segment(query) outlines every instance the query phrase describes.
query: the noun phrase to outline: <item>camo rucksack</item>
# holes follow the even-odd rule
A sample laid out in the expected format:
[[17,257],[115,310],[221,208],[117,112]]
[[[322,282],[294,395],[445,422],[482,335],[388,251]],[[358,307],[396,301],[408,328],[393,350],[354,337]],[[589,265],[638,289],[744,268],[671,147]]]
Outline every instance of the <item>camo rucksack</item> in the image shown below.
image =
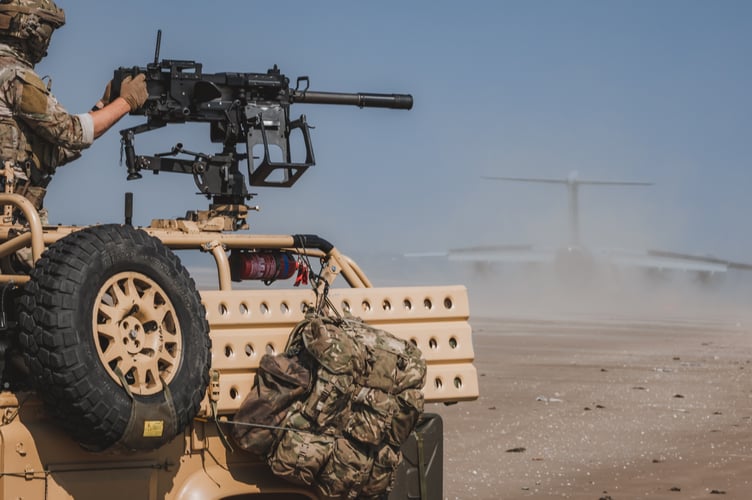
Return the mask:
[[[290,404],[274,435],[274,443],[261,451],[258,446],[252,451],[266,456],[271,470],[277,475],[295,483],[315,486],[323,496],[333,498],[377,498],[390,490],[396,470],[401,461],[400,447],[414,428],[423,410],[424,398],[421,390],[425,382],[426,366],[419,349],[414,345],[356,319],[331,319],[313,315],[297,326],[291,334],[286,353],[278,356],[293,357],[311,370],[311,389]],[[258,397],[259,391],[254,391],[242,405],[255,404],[247,402]]]
[[293,402],[308,393],[310,389],[311,373],[310,368],[301,364],[296,356],[278,355],[280,356],[264,355],[260,361],[251,394],[244,400],[234,418],[235,421],[248,423],[253,425],[236,425],[231,430],[231,435],[239,446],[260,456],[264,456],[275,440],[274,427],[279,427]]

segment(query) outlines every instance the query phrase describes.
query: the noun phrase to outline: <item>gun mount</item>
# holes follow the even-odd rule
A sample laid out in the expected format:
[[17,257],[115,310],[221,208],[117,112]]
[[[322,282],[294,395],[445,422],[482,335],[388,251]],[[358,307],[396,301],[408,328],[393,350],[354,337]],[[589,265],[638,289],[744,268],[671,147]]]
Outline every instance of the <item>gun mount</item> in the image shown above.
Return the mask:
[[[147,122],[121,131],[122,149],[130,180],[141,178],[140,170],[192,174],[200,193],[212,200],[211,212],[233,219],[232,230],[245,227],[246,201],[251,198],[240,163],[246,161],[249,186],[291,187],[315,161],[309,127],[305,114],[291,120],[290,105],[297,103],[344,105],[411,110],[413,102],[412,95],[400,94],[349,93],[310,91],[308,76],[297,77],[295,88],[291,88],[289,78],[282,73],[276,65],[265,73],[204,73],[200,62],[181,60],[159,60],[161,30],[158,34],[154,61],[145,67],[121,68],[115,70],[112,87],[113,96],[119,95],[120,84],[125,77],[142,73],[146,75],[148,97],[144,106],[130,114],[146,116]],[[210,141],[222,144],[222,151],[214,155],[187,150],[179,143],[168,152],[151,155],[136,155],[134,135],[164,127],[169,124],[180,124],[189,122],[210,123]],[[302,154],[294,160],[290,139],[296,133],[302,138]],[[245,145],[245,151],[238,151],[238,144]]]

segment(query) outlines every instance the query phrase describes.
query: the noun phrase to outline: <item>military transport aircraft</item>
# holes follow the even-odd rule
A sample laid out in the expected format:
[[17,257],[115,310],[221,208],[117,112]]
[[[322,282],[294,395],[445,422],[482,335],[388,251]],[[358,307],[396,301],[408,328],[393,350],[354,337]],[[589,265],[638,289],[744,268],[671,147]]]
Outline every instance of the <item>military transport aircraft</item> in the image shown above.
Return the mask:
[[451,249],[445,252],[416,254],[409,256],[444,256],[450,260],[474,263],[481,269],[493,263],[511,263],[535,265],[552,264],[557,270],[572,274],[606,268],[641,268],[655,275],[672,271],[682,271],[694,273],[702,281],[706,281],[715,276],[724,274],[731,269],[752,270],[752,264],[733,262],[710,256],[702,256],[659,250],[635,250],[611,248],[590,248],[582,245],[580,237],[579,191],[582,186],[649,186],[653,183],[641,182],[585,180],[578,179],[578,172],[572,171],[566,179],[483,176],[486,180],[548,184],[564,186],[568,190],[569,206],[568,214],[569,224],[569,239],[566,244],[558,248],[541,248],[531,245],[489,245]]

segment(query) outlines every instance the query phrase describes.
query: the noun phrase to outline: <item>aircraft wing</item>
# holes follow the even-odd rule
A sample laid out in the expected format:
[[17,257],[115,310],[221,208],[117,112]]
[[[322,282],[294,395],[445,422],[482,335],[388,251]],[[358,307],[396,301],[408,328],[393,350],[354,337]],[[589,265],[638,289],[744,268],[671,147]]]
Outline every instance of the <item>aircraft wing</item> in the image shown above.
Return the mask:
[[743,270],[752,270],[752,264],[733,262],[711,256],[703,256],[660,250],[648,250],[642,251],[619,249],[602,249],[597,252],[602,258],[614,264],[625,267],[634,267],[661,270],[670,270],[694,272],[724,273],[732,269]]
[[[724,273],[730,270],[743,270],[752,271],[752,264],[735,262],[710,256],[701,256],[683,253],[659,250],[637,250],[614,248],[581,249],[593,256],[595,261],[620,267],[704,273]],[[406,254],[407,257],[443,257],[451,261],[484,263],[539,264],[553,263],[567,252],[548,248],[541,248],[530,245],[485,245],[471,247],[459,248],[438,252],[429,252]]]
[[537,248],[531,245],[487,245],[452,249],[441,252],[435,252],[413,253],[405,255],[408,257],[444,257],[451,261],[493,263],[543,263],[552,262],[555,258],[555,251],[548,249],[543,249]]

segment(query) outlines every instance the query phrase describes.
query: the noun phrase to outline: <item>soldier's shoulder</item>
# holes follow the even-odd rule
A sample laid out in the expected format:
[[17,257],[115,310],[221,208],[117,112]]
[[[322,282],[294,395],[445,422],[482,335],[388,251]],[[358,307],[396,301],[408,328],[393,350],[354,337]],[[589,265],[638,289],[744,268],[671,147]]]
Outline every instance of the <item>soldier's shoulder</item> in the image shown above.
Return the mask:
[[15,78],[16,72],[18,68],[18,64],[14,64],[14,60],[12,58],[4,57],[0,57],[0,85]]
[[24,83],[33,85],[42,89],[46,88],[41,79],[34,70],[19,63],[12,58],[0,58],[0,82],[4,83],[8,81],[19,80]]
[[15,77],[23,82],[23,83],[31,85],[41,90],[46,91],[46,86],[42,80],[36,72],[32,69],[21,66],[14,69],[15,73]]

